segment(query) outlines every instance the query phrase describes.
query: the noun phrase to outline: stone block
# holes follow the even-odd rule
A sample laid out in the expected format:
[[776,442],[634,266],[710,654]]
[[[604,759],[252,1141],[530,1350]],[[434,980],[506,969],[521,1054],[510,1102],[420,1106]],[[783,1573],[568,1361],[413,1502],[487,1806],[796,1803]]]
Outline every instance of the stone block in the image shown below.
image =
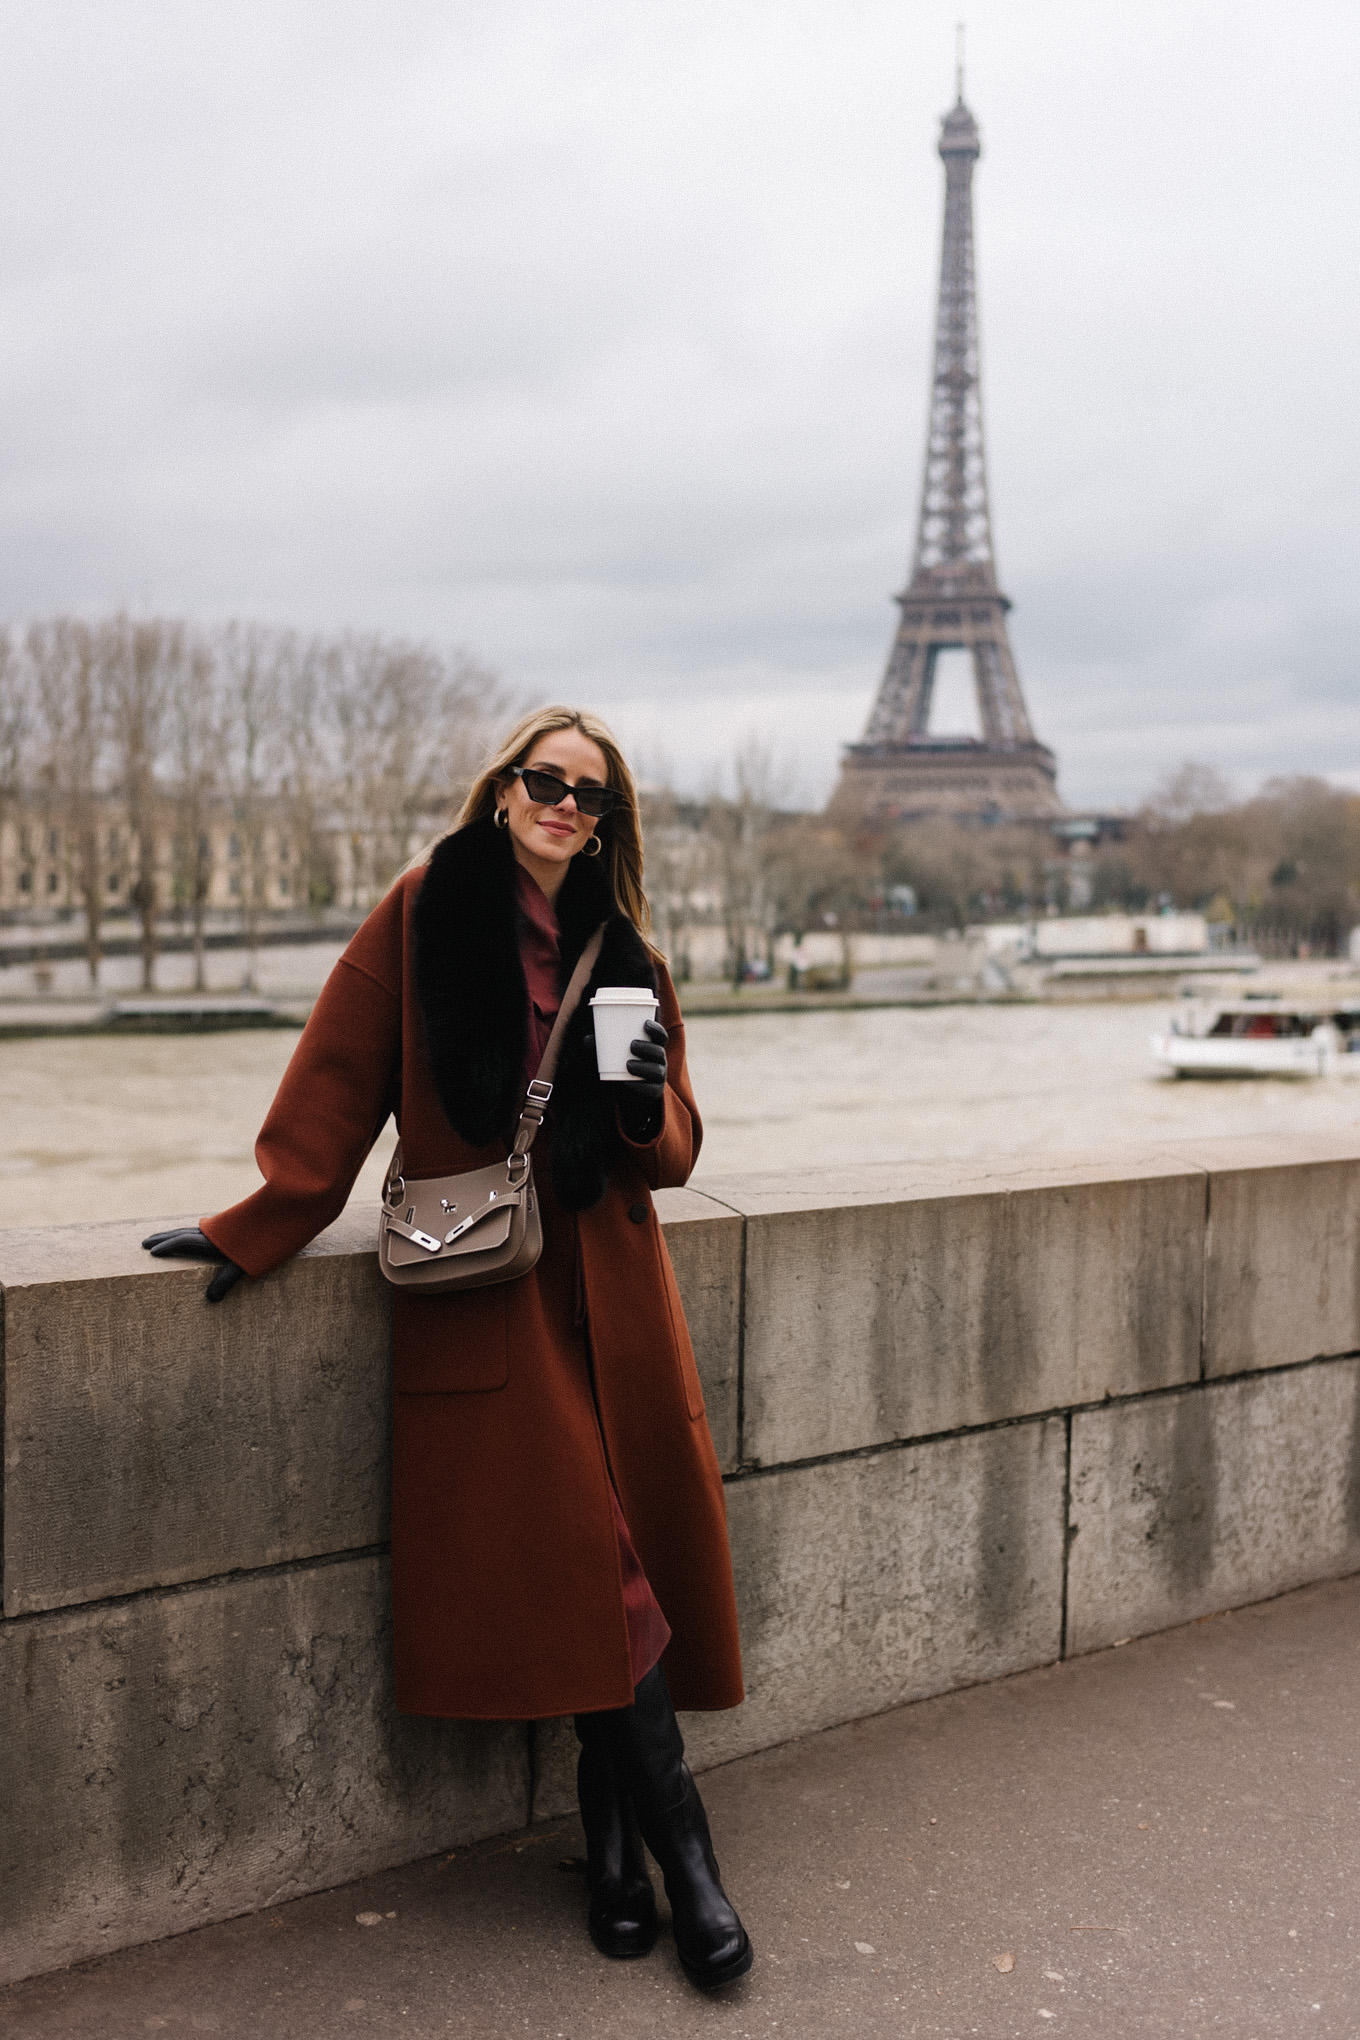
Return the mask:
[[729,1470],[737,1465],[743,1234],[742,1218],[707,1196],[687,1188],[657,1192],[655,1202],[688,1323],[704,1395],[709,1426],[721,1468]]
[[532,1817],[535,1821],[560,1819],[577,1813],[576,1769],[579,1746],[570,1717],[534,1722],[531,1727],[533,1780]]
[[1209,1219],[1205,1277],[1205,1371],[1212,1377],[1354,1352],[1360,1348],[1360,1143],[1353,1132],[1330,1140],[1308,1135],[1197,1144],[1195,1155],[1209,1169]]
[[1107,1161],[810,1171],[790,1178],[712,1179],[704,1189],[746,1216],[743,1456],[766,1466],[861,1449],[898,1438],[922,1437],[1198,1379],[1203,1279],[1204,1171],[1190,1162],[1134,1154]]
[[727,1491],[748,1698],[730,1714],[687,1714],[685,1728],[695,1769],[951,1688],[1055,1660],[1060,1653],[1066,1436],[1063,1419],[1046,1419],[825,1464],[738,1478]]
[[367,1214],[343,1218],[293,1261],[259,1283],[243,1284],[216,1307],[202,1303],[207,1271],[202,1265],[153,1261],[139,1248],[149,1222],[0,1235],[4,1323],[4,1611],[11,1616],[378,1543],[387,1536],[390,1439],[390,1312]]
[[528,1812],[527,1736],[521,1726],[442,1722],[398,1715],[392,1705],[386,1567],[380,1558],[362,1558],[142,1596],[109,1606],[29,1617],[0,1626],[0,1982],[251,1910],[519,1825]]
[[1312,1364],[1254,1379],[1217,1383],[1120,1407],[1078,1413],[1073,1416],[1067,1646],[1071,1656],[1360,1568],[1360,1360]]

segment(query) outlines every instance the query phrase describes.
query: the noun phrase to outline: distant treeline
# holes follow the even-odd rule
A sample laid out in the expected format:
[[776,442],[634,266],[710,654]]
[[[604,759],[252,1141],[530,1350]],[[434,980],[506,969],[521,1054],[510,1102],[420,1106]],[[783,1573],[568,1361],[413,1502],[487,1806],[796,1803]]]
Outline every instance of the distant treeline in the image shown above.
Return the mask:
[[1345,948],[1349,932],[1360,919],[1360,796],[1313,776],[1271,778],[1250,798],[1240,799],[1209,769],[1187,765],[1140,812],[1125,842],[1095,859],[1096,899],[1131,906],[1169,896],[1177,905],[1199,908],[1213,921],[1232,924],[1243,938],[1270,954],[1296,953],[1305,945],[1314,954],[1333,954]]
[[655,792],[646,803],[649,887],[668,948],[682,955],[685,922],[704,901],[728,929],[729,967],[737,974],[749,960],[770,955],[778,931],[897,923],[902,901],[915,903],[915,926],[936,928],[1049,913],[1194,909],[1229,931],[1226,938],[1273,955],[1339,953],[1360,919],[1360,797],[1312,777],[1274,779],[1244,800],[1204,767],[1186,766],[1138,810],[1091,843],[1058,836],[1046,825],[1019,827],[964,825],[940,819],[859,832],[780,808],[770,767],[756,746],[737,759],[735,795],[686,802]]
[[912,885],[924,911],[957,923],[1041,912],[1051,905],[1068,911],[1141,910],[1166,906],[1197,910],[1235,932],[1235,938],[1270,955],[1338,953],[1360,918],[1360,797],[1314,777],[1273,778],[1248,799],[1238,798],[1214,772],[1189,764],[1171,778],[1110,838],[1082,853],[1061,855],[1045,832],[936,826],[905,829],[881,847],[881,869],[894,880]]
[[171,906],[186,910],[199,930],[208,905],[228,899],[246,919],[284,900],[318,909],[343,894],[346,904],[365,905],[380,892],[422,835],[457,802],[509,701],[497,678],[467,656],[380,635],[307,633],[246,622],[205,629],[179,620],[116,615],[99,621],[63,616],[0,632],[0,901],[19,907],[78,906],[86,923],[92,973],[98,968],[100,922],[111,905],[132,907],[141,921],[145,980],[151,982],[158,916]]

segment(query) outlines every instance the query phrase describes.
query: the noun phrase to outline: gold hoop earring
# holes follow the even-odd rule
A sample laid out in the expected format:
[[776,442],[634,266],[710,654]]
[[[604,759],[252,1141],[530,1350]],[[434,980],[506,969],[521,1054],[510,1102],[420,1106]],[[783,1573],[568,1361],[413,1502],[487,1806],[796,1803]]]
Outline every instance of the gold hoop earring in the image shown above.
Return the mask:
[[493,819],[493,825],[497,828],[502,830],[508,828],[508,811],[504,808],[499,806],[494,810]]
[[596,857],[600,855],[602,850],[602,842],[598,835],[592,834],[583,845],[581,853],[584,857]]

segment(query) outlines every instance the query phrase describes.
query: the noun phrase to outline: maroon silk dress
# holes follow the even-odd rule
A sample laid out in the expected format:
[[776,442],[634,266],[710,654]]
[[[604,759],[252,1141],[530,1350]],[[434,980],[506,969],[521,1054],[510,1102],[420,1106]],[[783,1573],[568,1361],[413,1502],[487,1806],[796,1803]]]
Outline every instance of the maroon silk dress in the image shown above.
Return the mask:
[[[528,987],[529,1012],[527,1081],[536,1073],[561,1002],[563,987],[559,932],[553,907],[529,873],[517,864],[516,875],[520,954]],[[633,1681],[635,1687],[658,1662],[672,1634],[636,1553],[610,1472],[610,1492],[617,1539]],[[578,1319],[589,1336],[578,1244],[576,1292]],[[542,1133],[551,1138],[551,1107]],[[544,1175],[543,1163],[537,1155],[536,1182]],[[575,1214],[560,1214],[575,1229]]]

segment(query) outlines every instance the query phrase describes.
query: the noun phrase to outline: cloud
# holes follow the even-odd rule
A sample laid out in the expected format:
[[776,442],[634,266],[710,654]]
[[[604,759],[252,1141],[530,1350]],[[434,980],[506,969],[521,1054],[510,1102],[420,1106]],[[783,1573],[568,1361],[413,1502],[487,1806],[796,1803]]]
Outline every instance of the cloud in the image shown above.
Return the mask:
[[[938,116],[949,96],[953,9],[936,0],[837,9],[803,0],[433,4],[132,0],[26,8],[9,3],[0,93],[0,614],[134,605],[399,630],[470,644],[525,692],[595,701],[692,784],[753,725],[793,752],[809,799],[830,790],[840,743],[858,736],[886,657],[913,538],[939,230]],[[1187,754],[1255,778],[1277,769],[1360,772],[1354,560],[1360,523],[1354,359],[1360,296],[1349,248],[1360,156],[1346,85],[1360,51],[1360,16],[1333,0],[1286,24],[1265,0],[1111,10],[1095,0],[980,1],[970,12],[969,95],[984,129],[976,196],[986,405],[998,555],[1032,714],[1075,801],[1125,803]]]

